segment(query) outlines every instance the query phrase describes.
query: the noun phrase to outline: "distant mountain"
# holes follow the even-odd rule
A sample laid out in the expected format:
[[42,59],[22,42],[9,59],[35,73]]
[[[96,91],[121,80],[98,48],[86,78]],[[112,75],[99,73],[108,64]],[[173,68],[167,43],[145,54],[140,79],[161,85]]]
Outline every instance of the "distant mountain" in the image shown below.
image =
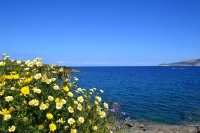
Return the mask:
[[166,63],[158,65],[161,66],[200,66],[200,59],[194,59],[192,60],[184,61],[172,63],[164,64]]

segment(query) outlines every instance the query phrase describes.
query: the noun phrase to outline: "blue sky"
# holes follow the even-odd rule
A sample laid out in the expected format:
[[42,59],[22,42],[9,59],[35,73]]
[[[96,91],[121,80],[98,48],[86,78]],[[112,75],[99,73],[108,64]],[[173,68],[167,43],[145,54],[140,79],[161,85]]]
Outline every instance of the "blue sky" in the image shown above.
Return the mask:
[[18,59],[23,60],[32,59],[36,57],[42,57],[45,63],[73,66],[126,66],[155,65],[163,63],[198,58],[200,58],[200,0],[0,0],[0,53],[7,53],[13,59]]

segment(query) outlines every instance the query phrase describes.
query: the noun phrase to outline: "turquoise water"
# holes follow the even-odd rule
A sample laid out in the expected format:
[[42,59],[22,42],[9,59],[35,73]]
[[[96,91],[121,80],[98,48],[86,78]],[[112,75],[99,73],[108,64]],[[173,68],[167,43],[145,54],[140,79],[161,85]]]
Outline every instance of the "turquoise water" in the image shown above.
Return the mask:
[[127,117],[134,119],[143,120],[149,120],[163,123],[174,124],[195,124],[200,122],[200,67],[75,67],[74,69],[80,70],[82,72],[80,73],[72,75],[79,78],[79,87],[86,88],[90,88],[95,87],[99,89],[103,89],[105,92],[103,96],[106,100],[115,102],[119,102],[121,106],[121,111],[125,112]]

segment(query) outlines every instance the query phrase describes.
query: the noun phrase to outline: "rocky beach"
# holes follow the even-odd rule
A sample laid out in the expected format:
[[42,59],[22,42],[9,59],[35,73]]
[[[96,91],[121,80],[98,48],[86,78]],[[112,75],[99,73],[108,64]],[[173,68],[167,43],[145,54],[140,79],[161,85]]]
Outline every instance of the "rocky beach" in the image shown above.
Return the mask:
[[154,122],[146,121],[129,120],[125,120],[125,122],[126,128],[121,132],[126,133],[200,133],[200,125],[172,125],[162,124]]

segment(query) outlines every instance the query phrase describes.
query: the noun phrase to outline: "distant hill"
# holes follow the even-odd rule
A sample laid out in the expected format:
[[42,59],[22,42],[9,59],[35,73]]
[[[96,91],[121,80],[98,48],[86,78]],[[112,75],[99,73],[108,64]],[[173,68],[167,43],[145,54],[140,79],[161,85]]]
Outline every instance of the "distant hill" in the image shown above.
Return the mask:
[[192,59],[194,60],[181,61],[181,62],[170,63],[164,64],[166,63],[158,65],[161,66],[200,66],[200,59]]

